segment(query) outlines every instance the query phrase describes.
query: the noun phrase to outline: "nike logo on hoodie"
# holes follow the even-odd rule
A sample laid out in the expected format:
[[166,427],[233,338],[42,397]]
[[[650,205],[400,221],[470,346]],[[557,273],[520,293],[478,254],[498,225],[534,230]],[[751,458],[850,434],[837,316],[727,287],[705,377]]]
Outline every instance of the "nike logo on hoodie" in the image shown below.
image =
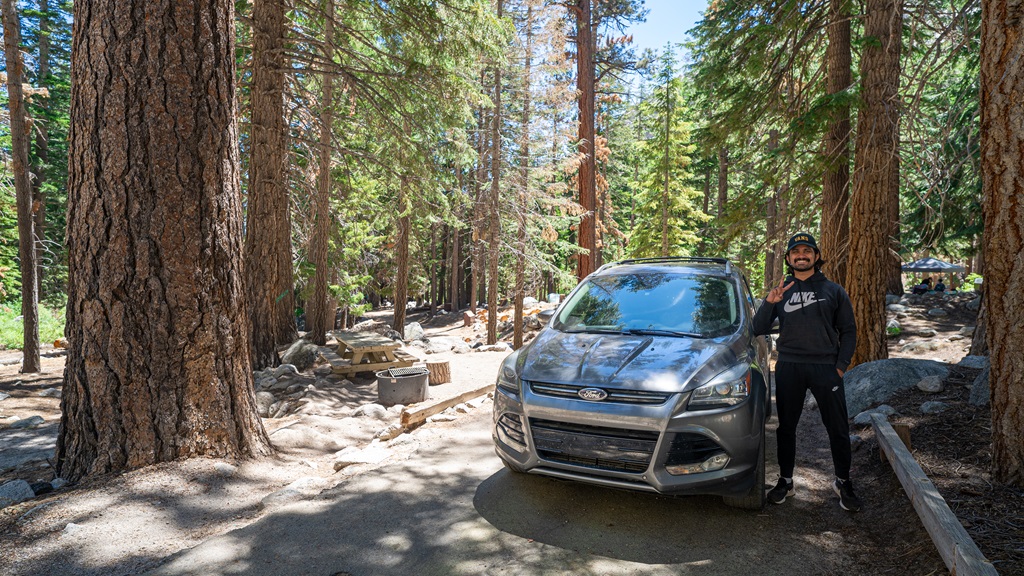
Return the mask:
[[825,301],[825,299],[818,300],[815,292],[812,291],[808,292],[797,292],[793,293],[789,301],[784,304],[784,309],[786,313],[791,313],[797,310],[816,303]]

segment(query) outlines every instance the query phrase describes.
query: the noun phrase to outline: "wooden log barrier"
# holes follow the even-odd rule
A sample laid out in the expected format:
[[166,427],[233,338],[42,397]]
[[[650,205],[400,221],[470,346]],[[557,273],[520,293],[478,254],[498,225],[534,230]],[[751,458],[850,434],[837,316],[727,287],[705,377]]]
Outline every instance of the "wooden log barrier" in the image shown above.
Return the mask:
[[871,414],[872,425],[881,446],[944,562],[952,575],[971,576],[977,575],[992,576],[998,575],[995,568],[983,555],[910,452],[883,414]]
[[427,360],[426,365],[429,374],[428,379],[429,386],[451,382],[450,366],[448,361],[434,360]]

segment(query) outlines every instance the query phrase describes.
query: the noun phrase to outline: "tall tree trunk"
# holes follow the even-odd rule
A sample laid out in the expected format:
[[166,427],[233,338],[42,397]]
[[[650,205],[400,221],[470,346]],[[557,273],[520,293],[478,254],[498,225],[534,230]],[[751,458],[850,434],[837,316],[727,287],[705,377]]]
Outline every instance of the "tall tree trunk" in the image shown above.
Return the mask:
[[902,25],[902,0],[868,0],[866,7],[865,36],[870,40],[865,43],[861,64],[863,103],[858,117],[851,219],[851,240],[848,270],[847,287],[853,306],[857,327],[857,344],[853,364],[887,358],[885,299],[884,288],[887,282],[891,224],[888,220],[891,189],[898,186],[897,171],[891,170],[898,157],[900,48]]
[[[488,235],[488,280],[487,299],[488,305],[487,344],[497,343],[498,273],[498,267],[500,232],[499,202],[501,171],[501,133],[502,105],[501,101],[502,89],[502,72],[500,63],[495,65],[494,78],[494,112],[492,120],[491,183],[488,207],[489,216]],[[497,16],[501,19],[503,11],[503,0],[496,0]]]
[[[434,265],[430,266],[429,275],[429,303],[431,316],[436,315],[437,311],[437,305],[440,295],[438,274],[439,268],[443,273],[444,261],[443,257]],[[430,229],[430,253],[432,258],[437,253],[437,236],[436,223],[432,223]],[[442,257],[445,252],[441,251]],[[444,247],[442,242],[442,249]]]
[[1020,440],[1024,432],[1024,359],[1019,346],[1024,337],[1024,264],[1020,256],[1024,250],[1024,132],[1020,119],[1024,114],[1024,104],[1020,97],[1024,90],[1024,63],[1020,58],[1020,49],[1024,41],[1024,21],[1019,3],[1002,0],[982,0],[981,79],[981,163],[983,188],[985,281],[983,285],[983,296],[987,319],[987,335],[991,364],[990,376],[992,415],[993,463],[995,476],[1000,481],[1024,487],[1024,443]]
[[[487,122],[484,108],[480,106],[478,121],[477,164],[474,182],[474,195],[471,248],[470,307],[472,313],[476,314],[479,297],[478,291],[481,284],[484,259],[484,253],[482,246],[484,233],[485,203],[482,187],[482,183],[486,174],[485,160],[487,149]],[[481,72],[481,87],[485,82],[485,74]]]
[[717,207],[716,215],[720,220],[724,215],[725,207],[728,201],[728,170],[729,164],[727,148],[721,148],[718,153],[718,184]]
[[904,287],[902,279],[902,260],[900,256],[901,243],[900,236],[900,202],[899,183],[900,160],[898,154],[890,165],[892,173],[890,177],[891,187],[889,191],[889,248],[886,263],[886,293],[899,296],[904,295]]
[[26,127],[27,119],[22,84],[24,80],[24,64],[21,57],[20,23],[14,0],[2,0],[3,25],[11,135],[11,154],[16,196],[19,239],[19,256],[20,262],[23,333],[23,360],[21,373],[35,373],[41,370],[39,346],[37,260],[35,222],[33,216],[32,188],[28,160],[29,142]]
[[669,257],[669,213],[671,174],[670,159],[670,151],[672,142],[671,133],[671,123],[673,111],[673,102],[671,86],[671,79],[665,84],[667,104],[665,123],[666,130],[663,157],[664,167],[663,190],[661,201],[660,225],[661,231],[661,257]]
[[409,259],[409,250],[411,226],[408,184],[408,175],[402,174],[400,178],[400,184],[398,200],[397,236],[396,247],[396,278],[394,288],[394,304],[393,329],[404,335],[404,330],[408,297]]
[[592,0],[577,0],[573,8],[576,18],[577,83],[579,118],[578,149],[581,159],[578,175],[579,202],[584,212],[579,224],[578,245],[584,251],[578,256],[577,269],[577,277],[580,281],[595,270],[594,265],[596,253],[596,167],[595,144],[595,83],[594,38],[592,23]]
[[[32,182],[32,194],[34,209],[34,236],[40,240],[36,247],[37,280],[39,297],[44,299],[43,282],[44,268],[42,267],[43,257],[46,247],[42,242],[45,238],[46,222],[46,198],[44,186],[46,179],[48,156],[48,122],[44,119],[34,124],[33,129],[35,136],[35,157],[34,178]],[[41,88],[49,88],[50,42],[49,0],[38,0],[39,22],[37,80]],[[42,107],[47,111],[50,107],[48,97],[43,99]]]
[[[456,226],[452,226],[451,253],[450,294],[452,307],[451,310],[453,314],[458,312],[461,302],[459,289],[461,277],[461,258],[460,254],[461,248],[461,230]],[[464,192],[464,178],[461,166],[456,166],[456,177],[460,197]]]
[[[328,251],[331,217],[329,204],[331,183],[331,148],[333,89],[333,78],[331,74],[322,74],[322,97],[319,122],[320,135],[319,148],[319,162],[317,178],[317,189],[314,201],[314,223],[312,236],[310,240],[310,256],[315,269],[313,280],[313,290],[306,306],[306,323],[307,335],[313,343],[322,346],[326,344],[326,333],[333,326],[334,312],[328,309],[328,278],[329,272]],[[325,35],[323,57],[328,62],[332,58],[329,47],[333,44],[334,26],[334,0],[325,0]],[[332,325],[327,325],[329,317]]]
[[[819,236],[819,247],[826,260],[824,271],[828,277],[841,284],[846,285],[848,251],[850,238],[849,177],[850,108],[848,104],[833,104],[830,111],[830,120],[823,144],[826,166],[823,181],[821,228]],[[827,27],[828,45],[826,51],[827,80],[826,87],[828,95],[834,96],[848,89],[852,83],[850,5],[851,0],[830,0],[829,21]]]
[[69,277],[67,336],[69,341],[56,454],[56,473],[69,480],[193,456],[228,458],[267,455],[271,448],[256,410],[242,275],[242,225],[235,99],[234,4],[228,0],[197,0],[191,3],[156,3],[137,0],[97,0],[75,4],[72,55],[72,73],[67,234]]
[[292,270],[291,233],[286,161],[287,149],[287,128],[284,116],[284,67],[285,2],[277,0],[262,0],[254,3],[252,17],[253,51],[251,93],[251,155],[249,165],[248,197],[246,206],[245,283],[250,310],[248,326],[251,332],[253,366],[258,369],[279,364],[276,345],[294,339],[297,335],[295,324]]
[[532,90],[531,80],[533,51],[533,33],[534,19],[533,4],[528,2],[526,7],[523,80],[522,87],[523,106],[521,124],[520,169],[520,191],[516,209],[517,229],[517,250],[515,268],[514,305],[514,321],[513,348],[517,350],[523,346],[524,311],[526,258],[527,236],[527,226],[526,217],[529,199],[530,129],[531,120]]
[[[765,232],[766,240],[764,279],[766,292],[776,286],[779,273],[777,269],[779,265],[774,248],[778,234],[778,208],[779,184],[776,178],[770,178],[767,186],[773,191],[766,201],[766,228]],[[779,133],[775,128],[769,131],[769,152],[773,153],[777,150]]]

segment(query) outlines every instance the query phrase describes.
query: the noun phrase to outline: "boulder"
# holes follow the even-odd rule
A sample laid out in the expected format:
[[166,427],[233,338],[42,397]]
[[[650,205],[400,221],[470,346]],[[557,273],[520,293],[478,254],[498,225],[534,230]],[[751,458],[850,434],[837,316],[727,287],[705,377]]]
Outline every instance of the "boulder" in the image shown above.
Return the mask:
[[948,316],[948,313],[944,310],[940,308],[937,308],[928,310],[927,315],[934,317],[943,317]]
[[352,447],[347,448],[335,454],[333,466],[335,471],[337,471],[354,464],[375,464],[381,462],[389,456],[388,452],[382,445],[373,442],[371,445],[363,449]]
[[930,328],[926,328],[916,331],[916,334],[919,336],[929,338],[935,337],[937,335],[937,331]]
[[940,347],[940,343],[932,341],[919,341],[917,342],[913,342],[903,345],[900,350],[902,352],[921,353],[929,351],[937,351]]
[[922,379],[917,383],[916,387],[923,392],[930,393],[939,393],[944,390],[943,379],[940,375],[933,375]]
[[956,366],[967,368],[984,370],[990,366],[988,356],[968,355],[958,362]]
[[330,365],[325,365],[317,367],[313,370],[314,375],[317,376],[322,377],[331,375],[334,371]]
[[43,397],[60,398],[61,396],[61,390],[57,388],[47,388],[42,390],[37,393],[37,396]]
[[923,403],[920,408],[921,412],[927,414],[937,414],[945,411],[949,409],[950,405],[946,403],[938,401],[929,401]]
[[854,424],[860,426],[871,426],[871,415],[876,413],[885,416],[887,419],[891,416],[896,414],[897,412],[894,408],[885,404],[879,406],[859,413],[854,417]]
[[24,480],[18,479],[0,485],[0,508],[4,508],[11,505],[33,498],[35,494],[30,484]]
[[269,411],[271,406],[275,403],[276,399],[272,393],[264,391],[258,391],[255,396],[258,412],[261,418],[265,418],[269,417]]
[[977,406],[987,406],[990,401],[990,385],[989,381],[990,373],[990,368],[987,364],[982,371],[972,384],[969,397],[970,404]]
[[463,343],[458,343],[453,349],[454,354],[464,354],[469,353],[473,350],[469,346]]
[[898,295],[886,294],[885,299],[886,305],[897,304],[901,301],[902,297]]
[[888,311],[896,313],[907,312],[908,308],[901,304],[890,304],[885,307]]
[[973,311],[975,312],[979,310],[981,303],[981,296],[979,296],[967,303],[965,306],[969,311]]
[[353,413],[353,417],[365,417],[380,420],[386,420],[390,418],[390,416],[386,408],[379,404],[370,403],[359,407]]
[[432,337],[427,340],[427,351],[432,354],[437,354],[449,352],[455,347],[458,342],[455,338],[442,336],[440,337]]
[[405,326],[404,333],[404,339],[407,341],[412,341],[424,339],[424,331],[421,325],[415,321]]
[[27,429],[36,428],[45,423],[45,421],[41,416],[35,415],[28,418],[17,420],[10,425],[10,429]]
[[272,373],[274,378],[280,378],[298,375],[299,370],[296,365],[289,363],[283,363],[275,368]]
[[927,360],[895,358],[859,364],[847,372],[844,377],[844,383],[849,413],[858,413],[867,409],[870,405],[888,400],[895,392],[912,388],[922,379],[928,376],[939,375],[943,378],[948,377],[949,367],[943,363]]
[[320,358],[320,353],[319,346],[307,340],[301,339],[293,343],[282,356],[281,360],[283,364],[293,364],[298,371],[306,371],[313,367]]
[[234,476],[237,473],[238,469],[237,467],[231,464],[224,462],[216,462],[213,466],[215,472],[221,476],[228,477]]
[[976,327],[972,326],[965,326],[960,329],[958,333],[961,335],[969,337],[973,337]]
[[523,299],[523,307],[531,307],[539,304],[539,300],[534,297],[528,296]]

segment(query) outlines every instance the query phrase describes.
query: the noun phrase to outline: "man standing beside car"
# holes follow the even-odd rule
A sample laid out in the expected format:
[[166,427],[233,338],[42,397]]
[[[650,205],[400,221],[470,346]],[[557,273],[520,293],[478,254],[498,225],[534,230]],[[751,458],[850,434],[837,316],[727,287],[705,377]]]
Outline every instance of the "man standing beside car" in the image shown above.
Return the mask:
[[811,391],[816,401],[829,438],[836,479],[832,485],[844,510],[860,511],[861,501],[854,492],[850,478],[851,450],[843,375],[852,358],[856,342],[856,329],[851,301],[842,286],[828,280],[821,271],[824,261],[813,237],[806,233],[798,233],[789,239],[786,256],[788,276],[770,291],[754,316],[753,327],[757,335],[768,334],[775,319],[779,319],[778,356],[775,371],[777,413],[779,421],[777,438],[780,480],[766,495],[769,502],[780,504],[796,493],[793,478],[796,448],[796,432],[807,389]]

